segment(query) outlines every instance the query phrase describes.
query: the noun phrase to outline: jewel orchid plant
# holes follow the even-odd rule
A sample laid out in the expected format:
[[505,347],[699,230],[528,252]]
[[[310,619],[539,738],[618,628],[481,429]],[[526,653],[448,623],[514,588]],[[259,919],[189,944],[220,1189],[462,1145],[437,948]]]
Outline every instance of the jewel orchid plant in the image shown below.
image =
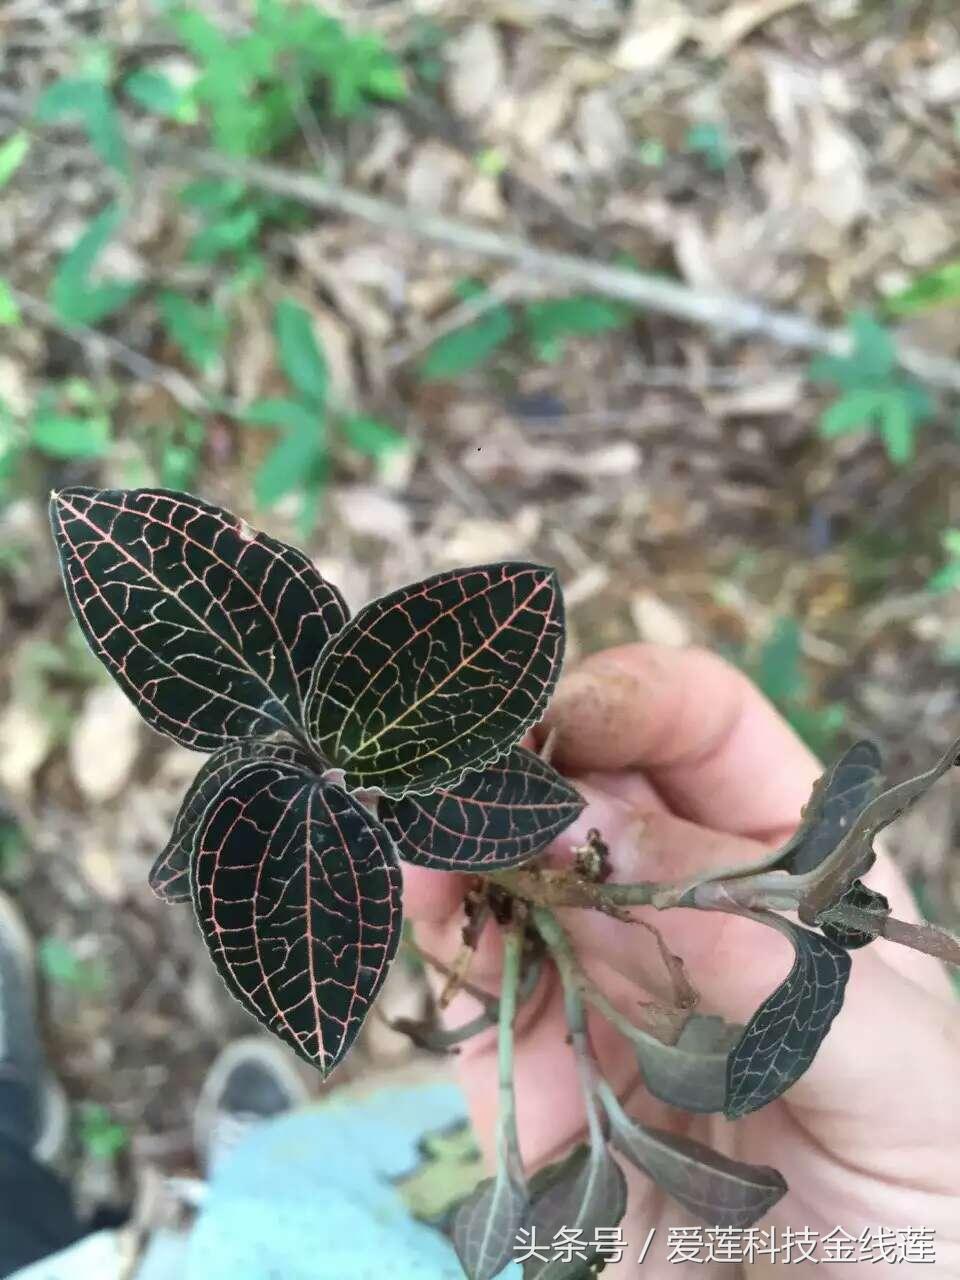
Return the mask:
[[[453,1242],[470,1280],[491,1280],[512,1261],[519,1233],[578,1229],[585,1240],[617,1225],[626,1210],[626,1183],[612,1149],[646,1173],[688,1210],[710,1223],[744,1228],[758,1220],[788,1189],[777,1170],[736,1161],[680,1134],[645,1126],[628,1116],[599,1070],[586,1029],[585,1001],[597,1007],[633,1044],[646,1088],[660,1100],[687,1111],[741,1117],[778,1098],[808,1068],[842,1004],[853,951],[880,935],[958,963],[960,944],[940,930],[893,920],[886,900],[862,882],[874,860],[874,837],[959,760],[955,742],[930,771],[885,789],[879,753],[869,742],[856,742],[817,784],[795,835],[755,865],[717,868],[682,883],[610,883],[602,834],[593,831],[570,868],[543,867],[537,856],[583,812],[584,799],[540,754],[517,744],[543,716],[560,672],[565,636],[562,597],[554,569],[519,561],[446,571],[372,601],[351,618],[343,598],[303,554],[221,509],[180,492],[73,487],[51,495],[51,521],[70,607],[90,647],[151,727],[207,757],[181,804],[170,838],[149,874],[150,886],[167,903],[191,901],[207,949],[228,990],[251,1014],[326,1077],[349,1050],[398,950],[402,917],[400,861],[467,875],[465,947],[447,986],[463,983],[471,949],[486,926],[502,929],[504,964],[499,998],[477,992],[484,1011],[461,1028],[400,1024],[419,1043],[444,1051],[493,1026],[499,1029],[498,1169],[461,1204],[452,1226]],[[696,996],[680,959],[659,946],[675,994],[671,1004],[646,1004],[643,1027],[627,1019],[587,980],[553,909],[559,906],[601,910],[626,921],[636,905],[736,912],[782,932],[795,949],[792,970],[743,1027],[695,1010]],[[512,1079],[515,1012],[537,987],[545,960],[558,970],[586,1102],[587,1142],[528,1179],[518,1145]],[[605,1261],[594,1244],[580,1258],[525,1261],[524,1280],[573,1280],[595,1274]]]

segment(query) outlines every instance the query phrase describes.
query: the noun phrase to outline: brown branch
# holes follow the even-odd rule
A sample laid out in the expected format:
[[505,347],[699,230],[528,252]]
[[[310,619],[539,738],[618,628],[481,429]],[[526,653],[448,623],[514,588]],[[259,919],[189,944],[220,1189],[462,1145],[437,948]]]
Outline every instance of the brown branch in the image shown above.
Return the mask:
[[845,904],[838,904],[823,913],[820,922],[844,928],[853,928],[930,955],[948,964],[960,966],[960,939],[935,925],[925,922],[917,924],[892,917],[882,917],[873,912]]
[[[766,337],[786,347],[843,356],[851,351],[851,335],[845,330],[829,328],[798,314],[774,310],[738,295],[701,292],[681,282],[646,273],[627,270],[571,254],[537,248],[521,238],[469,222],[403,206],[322,178],[268,163],[237,159],[208,151],[165,145],[157,147],[157,156],[189,168],[241,181],[316,208],[336,211],[387,230],[401,232],[458,250],[509,263],[538,280],[551,280],[733,335]],[[901,341],[896,346],[901,367],[936,386],[960,391],[960,363]]]

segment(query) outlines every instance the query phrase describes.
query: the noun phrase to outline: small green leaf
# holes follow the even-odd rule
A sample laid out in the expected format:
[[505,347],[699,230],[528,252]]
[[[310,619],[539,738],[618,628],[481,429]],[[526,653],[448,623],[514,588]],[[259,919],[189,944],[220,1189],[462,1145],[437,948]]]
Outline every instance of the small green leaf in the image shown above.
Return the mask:
[[224,253],[242,250],[249,246],[259,232],[261,221],[260,213],[253,207],[244,207],[229,213],[204,227],[193,237],[188,248],[188,258],[195,262],[211,262]]
[[66,415],[44,415],[35,419],[31,427],[31,444],[49,456],[64,459],[101,457],[108,451],[110,440],[109,422],[105,417],[83,418]]
[[952,590],[960,585],[960,558],[949,563],[932,576],[927,585],[927,589],[934,593],[941,593]]
[[27,133],[21,130],[13,134],[0,145],[0,189],[7,183],[22,163],[29,151],[30,141]]
[[244,411],[243,420],[252,425],[271,426],[315,436],[321,429],[325,420],[322,411],[291,399],[277,398],[255,401]]
[[107,974],[102,963],[98,960],[81,958],[70,944],[53,936],[48,936],[41,940],[38,952],[40,967],[45,976],[52,982],[85,994],[95,994],[106,988]]
[[20,319],[20,310],[10,287],[6,280],[0,277],[0,326],[13,326],[18,324]]
[[530,338],[538,355],[544,360],[555,361],[562,354],[564,338],[569,336],[592,335],[618,329],[629,323],[632,317],[631,309],[614,301],[587,295],[577,295],[567,298],[529,303],[524,310],[524,318]]
[[490,176],[498,176],[507,168],[508,158],[503,149],[498,147],[488,147],[476,153],[474,160],[475,167],[482,174]]
[[221,353],[228,330],[228,318],[213,305],[196,303],[184,294],[167,289],[161,293],[158,299],[158,307],[162,321],[169,337],[198,370],[205,372]]
[[915,450],[915,425],[910,405],[906,396],[897,391],[893,391],[884,398],[879,408],[882,433],[888,456],[895,465],[905,465],[913,458]]
[[129,1145],[130,1135],[127,1127],[112,1120],[109,1111],[99,1104],[86,1104],[81,1108],[79,1122],[79,1136],[81,1144],[88,1155],[95,1159],[105,1161],[112,1160]]
[[930,310],[943,305],[960,301],[960,259],[954,259],[932,270],[921,275],[903,290],[886,298],[884,302],[885,310],[894,315],[907,315]]
[[242,182],[235,180],[222,180],[218,178],[197,179],[188,184],[180,191],[180,199],[185,206],[205,212],[215,212],[230,208],[243,198],[247,189]]
[[420,365],[420,373],[423,380],[432,381],[453,378],[481,365],[513,335],[515,323],[509,308],[500,305],[471,323],[440,338],[430,348]]
[[148,112],[188,124],[196,122],[198,113],[190,95],[179,88],[164,74],[147,68],[143,68],[131,74],[124,82],[124,91]]
[[867,387],[846,392],[822,413],[819,422],[820,434],[826,438],[834,438],[841,435],[865,429],[875,414],[882,413],[884,404],[888,394],[886,390]]
[[350,446],[360,452],[376,459],[381,458],[405,446],[406,442],[403,436],[392,426],[377,419],[361,415],[353,415],[344,420],[342,426],[345,437]]
[[99,80],[92,78],[66,78],[52,84],[41,94],[36,107],[37,118],[43,123],[52,123],[74,116],[80,117],[94,148],[105,162],[123,174],[127,172],[127,153],[120,122],[114,101],[107,87]]
[[271,451],[256,472],[253,487],[256,500],[262,506],[269,506],[287,494],[303,489],[310,481],[312,472],[318,453],[322,452],[322,440],[315,435],[305,432],[295,431],[285,436]]
[[51,290],[51,300],[61,318],[68,323],[94,324],[123,307],[140,289],[137,283],[117,281],[92,286],[88,278],[95,261],[115,231],[122,217],[122,213],[118,206],[109,206],[90,223],[73,246],[62,258],[57,267]]
[[765,695],[772,701],[779,704],[793,698],[806,697],[807,690],[801,667],[801,630],[796,620],[790,617],[780,617],[776,622],[761,651],[757,673],[757,681]]
[[896,352],[893,340],[888,330],[877,322],[875,318],[866,312],[854,312],[850,317],[849,326],[853,339],[853,347],[852,358],[855,358],[864,376],[874,379],[887,378],[896,368]]
[[288,299],[283,299],[277,305],[275,313],[275,330],[280,362],[289,381],[299,392],[316,406],[323,406],[326,400],[329,378],[326,361],[317,343],[311,317],[304,308]]

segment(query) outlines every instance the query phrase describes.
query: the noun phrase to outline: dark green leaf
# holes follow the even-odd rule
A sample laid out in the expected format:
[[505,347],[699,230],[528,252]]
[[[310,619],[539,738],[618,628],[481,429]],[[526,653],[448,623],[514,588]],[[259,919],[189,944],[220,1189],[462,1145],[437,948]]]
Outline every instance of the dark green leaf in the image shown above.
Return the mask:
[[380,800],[378,815],[396,843],[401,858],[419,865],[447,870],[490,869],[514,866],[537,853],[577,818],[586,803],[575,789],[549,765],[524,748],[515,748],[509,755],[479,771],[468,771],[457,786],[438,789],[429,795]]
[[593,335],[624,327],[631,320],[633,313],[622,303],[589,295],[576,295],[571,297],[529,303],[524,310],[524,320],[531,340],[540,358],[555,361],[562,353],[564,339],[571,336]]
[[237,251],[247,248],[256,237],[261,225],[261,217],[257,209],[250,207],[241,207],[235,211],[229,212],[201,229],[191,240],[188,250],[189,260],[196,262],[211,262],[223,253]]
[[158,297],[158,307],[163,324],[170,338],[196,368],[202,372],[206,371],[220,354],[228,332],[228,319],[215,306],[197,303],[182,293],[165,289]]
[[607,1229],[617,1227],[626,1212],[627,1187],[622,1171],[605,1145],[598,1148],[583,1146],[575,1148],[566,1159],[541,1171],[530,1183],[532,1224],[540,1241],[552,1241],[561,1228],[581,1232],[583,1257],[568,1261],[560,1257],[548,1257],[547,1261],[531,1258],[523,1262],[523,1280],[580,1280],[592,1274],[593,1265],[603,1253],[596,1240],[596,1228]]
[[52,495],[51,518],[69,601],[87,642],[150,725],[194,750],[213,751],[233,739],[280,731],[302,736],[302,705],[317,658],[327,639],[343,625],[348,614],[341,596],[299,551],[254,530],[229,513],[184,494],[161,490],[103,490],[73,487]]
[[323,437],[317,432],[315,424],[313,432],[295,431],[290,433],[273,448],[258,468],[254,477],[253,488],[257,502],[262,508],[270,505],[289,493],[301,490],[311,482],[314,466],[319,455],[323,454]]
[[191,870],[191,888],[197,919],[210,953],[229,990],[257,1019],[327,1076],[348,1050],[388,971],[401,935],[401,876],[388,835],[374,818],[344,791],[293,765],[260,761],[243,764],[206,809],[197,834]]
[[322,432],[324,417],[322,412],[299,401],[283,398],[272,398],[255,401],[244,412],[244,421],[257,425],[264,425],[280,427],[316,440],[322,439]]
[[670,1196],[694,1215],[710,1225],[743,1228],[751,1226],[781,1199],[788,1189],[781,1174],[771,1167],[738,1161],[723,1155],[705,1144],[682,1135],[644,1126],[630,1119],[623,1111],[611,1090],[603,1085],[602,1096],[612,1124],[612,1140],[615,1147]]
[[314,405],[321,408],[325,405],[329,381],[327,365],[315,337],[311,318],[305,309],[290,300],[284,299],[277,304],[275,315],[275,329],[280,361],[286,376],[297,390]]
[[875,797],[861,810],[831,853],[808,875],[809,886],[799,904],[799,916],[806,924],[818,924],[820,914],[840,900],[854,882],[867,872],[876,858],[873,843],[878,832],[901,815],[921,798],[937,779],[956,763],[960,747],[960,739],[951,745],[931,769],[893,786]]
[[457,1255],[469,1280],[489,1280],[498,1275],[515,1257],[517,1232],[528,1222],[530,1210],[526,1187],[515,1181],[502,1167],[496,1177],[485,1179],[459,1207],[454,1222],[452,1236]]
[[848,324],[851,335],[851,348],[849,354],[841,356],[820,356],[810,363],[810,377],[815,381],[835,382],[844,391],[854,391],[866,387],[889,384],[896,368],[896,352],[890,333],[867,313],[857,312],[850,317]]
[[[890,906],[886,897],[864,885],[862,881],[856,879],[841,899],[837,907],[850,906],[867,911],[882,920],[890,915]],[[877,935],[863,930],[829,922],[830,908],[821,918],[821,926],[824,936],[847,949],[858,949],[874,941]]]
[[238,180],[225,180],[218,178],[196,180],[186,185],[180,193],[180,199],[187,207],[195,208],[204,212],[221,212],[236,205],[244,196],[247,190],[246,186]]
[[892,463],[903,466],[913,458],[915,451],[915,425],[910,399],[896,387],[884,399],[878,410],[882,435],[888,456]]
[[663,1101],[689,1112],[715,1113],[724,1111],[726,1096],[727,1062],[730,1050],[742,1034],[743,1028],[726,1022],[721,1017],[694,1014],[686,1023],[675,1044],[669,1046],[649,1035],[634,1043],[645,1085],[652,1094]]
[[475,321],[438,339],[427,352],[420,366],[421,378],[432,381],[453,378],[480,365],[512,336],[515,326],[511,311],[503,305],[495,307]]
[[867,312],[855,312],[850,317],[849,326],[853,340],[852,358],[856,361],[864,377],[877,380],[887,378],[896,367],[896,350],[891,334]]
[[349,445],[360,452],[377,459],[383,457],[404,446],[405,442],[403,435],[395,428],[376,419],[361,415],[354,415],[347,418],[342,424],[344,435]]
[[773,927],[790,939],[796,955],[790,974],[753,1015],[728,1058],[726,1118],[734,1119],[765,1106],[788,1090],[808,1069],[843,1002],[844,993],[852,962],[844,949],[778,915],[767,912],[745,913]]
[[44,123],[55,122],[71,116],[79,116],[94,148],[105,162],[122,173],[127,172],[127,155],[119,118],[114,101],[108,89],[101,81],[91,78],[70,78],[61,80],[50,86],[41,94],[36,107],[37,118]]
[[295,765],[305,772],[316,772],[317,762],[295,745],[262,739],[248,738],[224,746],[206,760],[193,781],[179,809],[169,841],[154,863],[149,875],[149,884],[154,893],[164,901],[178,902],[190,899],[190,869],[200,824],[207,809],[237,772],[240,765],[249,761],[275,762],[282,765]]
[[796,620],[789,617],[780,617],[776,622],[761,651],[757,673],[757,680],[764,694],[779,706],[793,699],[805,696],[806,686],[801,667],[801,630]]
[[146,110],[155,114],[186,123],[194,121],[197,113],[189,94],[180,89],[165,75],[154,70],[143,68],[131,74],[124,82],[124,91]]
[[503,755],[542,715],[559,674],[564,638],[562,599],[554,570],[525,563],[506,563],[448,571],[373,601],[327,646],[317,666],[307,705],[307,724],[312,739],[331,764],[344,770],[349,788],[377,788],[394,797],[458,784],[468,768],[478,769]]
[[846,750],[839,760],[815,782],[810,799],[804,809],[799,827],[786,845],[782,847],[773,866],[780,866],[794,874],[802,874],[813,870],[834,850],[866,807],[878,794],[883,786],[882,759],[877,747],[869,741],[861,740]]
[[137,283],[117,281],[94,285],[89,282],[89,274],[97,258],[112,236],[122,218],[122,211],[116,206],[110,206],[101,212],[87,227],[70,250],[60,260],[53,281],[51,294],[53,304],[61,318],[69,323],[96,324],[125,305],[139,290]]
[[874,417],[882,415],[890,395],[888,388],[863,387],[846,392],[822,413],[819,422],[820,433],[826,438],[833,438],[845,434],[866,429]]

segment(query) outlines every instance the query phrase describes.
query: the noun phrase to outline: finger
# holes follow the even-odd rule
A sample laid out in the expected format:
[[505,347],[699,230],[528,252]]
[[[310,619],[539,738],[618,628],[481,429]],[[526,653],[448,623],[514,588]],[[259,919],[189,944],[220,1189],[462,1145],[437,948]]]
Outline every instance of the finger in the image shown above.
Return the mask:
[[439,925],[444,923],[460,911],[466,890],[466,877],[458,873],[429,869],[402,862],[404,916],[412,922]]
[[[618,884],[642,881],[682,881],[719,867],[750,864],[768,854],[768,844],[710,829],[665,812],[660,801],[646,802],[642,787],[635,791],[643,807],[622,804],[619,797],[630,792],[622,774],[594,775],[592,785],[573,779],[589,803],[581,815],[549,848],[549,861],[568,866],[591,826],[599,829],[608,845],[610,881]],[[658,912],[649,909],[636,913],[657,926],[673,949],[684,959],[695,985],[703,971],[712,971],[715,933],[722,918],[711,913],[673,910]],[[646,935],[639,935],[630,949],[609,933],[610,920],[592,911],[570,911],[580,942],[600,954],[607,948],[611,953],[611,964],[622,964],[636,977],[641,972],[649,983],[664,972]],[[905,947],[881,941],[876,945],[886,964],[941,997],[951,994],[951,983],[944,967],[928,956]],[[867,878],[869,885],[888,899],[893,915],[909,921],[919,920],[919,913],[905,878],[881,847],[877,861]],[[763,975],[759,981],[776,985],[776,969]],[[617,787],[617,804],[611,800],[607,787]],[[651,988],[660,998],[666,993],[660,985]],[[776,950],[777,938],[772,933],[768,945]],[[780,954],[787,958],[790,952],[783,943]]]
[[[853,954],[853,969],[843,1007],[810,1069],[789,1092],[787,1101],[823,1120],[842,1109],[867,1125],[876,1108],[873,1079],[892,1110],[922,1061],[926,1081],[928,1056],[940,1072],[960,1069],[960,1007],[945,994],[942,969],[928,958],[881,941]],[[657,926],[671,950],[682,957],[705,1010],[719,1012],[732,1021],[745,1023],[785,978],[794,960],[792,948],[778,931],[738,916],[681,909],[660,912],[641,907],[635,914]],[[724,865],[754,860],[766,850],[760,842],[707,830],[667,814],[631,815],[607,807],[605,814],[613,880],[630,882],[642,879],[687,878],[712,861]],[[566,909],[559,913],[581,957],[600,960],[661,996],[670,988],[653,939],[645,932],[587,909]],[[910,914],[909,891],[888,860],[880,880],[898,914]],[[570,857],[563,843],[578,839],[576,826],[554,843],[554,857]],[[882,1047],[895,1025],[909,1031],[887,1050]],[[944,1102],[939,1084],[931,1093],[932,1108]],[[864,1089],[865,1070],[870,1072],[871,1090]],[[591,822],[589,807],[577,822]],[[898,1124],[891,1124],[889,1132],[900,1137]]]
[[543,725],[543,731],[555,730],[555,757],[557,764],[577,771],[642,769],[677,813],[714,828],[746,835],[770,836],[794,825],[822,768],[773,707],[743,674],[713,653],[699,649],[681,650],[643,644],[620,647],[592,656],[561,682]]

